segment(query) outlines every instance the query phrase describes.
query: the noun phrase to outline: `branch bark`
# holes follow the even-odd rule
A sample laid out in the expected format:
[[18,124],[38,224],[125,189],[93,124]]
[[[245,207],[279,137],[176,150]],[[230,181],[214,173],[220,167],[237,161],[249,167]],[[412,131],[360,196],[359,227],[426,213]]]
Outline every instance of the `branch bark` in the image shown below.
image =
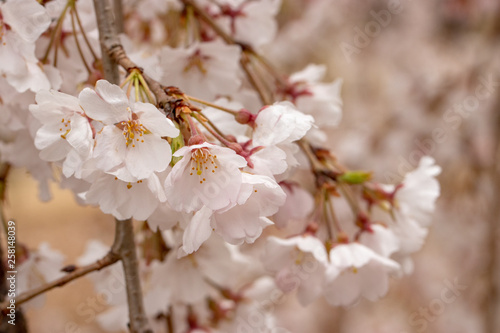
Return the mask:
[[115,239],[111,252],[118,254],[122,262],[124,273],[127,295],[127,299],[129,311],[129,319],[130,331],[133,333],[152,333],[153,331],[149,328],[149,324],[146,316],[144,307],[138,267],[138,261],[136,251],[133,228],[132,219],[122,221],[116,220]]
[[124,22],[123,7],[122,0],[113,0],[113,6],[115,17],[115,22],[116,30],[118,34],[124,33]]
[[94,0],[94,4],[98,27],[102,54],[102,63],[104,72],[104,76],[110,83],[119,84],[119,73],[117,64],[111,59],[106,51],[107,49],[106,45],[110,43],[120,43],[115,29],[113,7],[110,1],[106,0]]
[[[105,45],[107,53],[112,60],[113,60],[128,72],[133,69],[140,69],[126,54],[119,40],[115,39],[116,40],[108,40]],[[166,87],[162,85],[157,81],[145,74],[143,72],[142,75],[148,85],[148,86],[155,96],[158,107],[166,114],[170,113],[172,110],[168,107],[171,105],[177,100],[173,97],[168,95],[165,90]]]

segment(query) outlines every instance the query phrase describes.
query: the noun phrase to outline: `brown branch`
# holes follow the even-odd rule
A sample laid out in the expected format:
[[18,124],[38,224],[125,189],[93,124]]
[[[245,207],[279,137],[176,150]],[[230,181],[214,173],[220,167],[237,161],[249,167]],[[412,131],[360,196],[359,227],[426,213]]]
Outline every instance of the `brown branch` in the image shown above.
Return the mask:
[[[120,43],[114,27],[114,16],[112,4],[107,0],[94,0],[94,4],[98,27],[101,50],[108,50],[107,44],[111,43]],[[119,74],[118,67],[106,52],[102,52],[102,63],[104,72],[104,76],[110,83],[119,84]]]
[[[128,73],[133,69],[140,69],[126,54],[114,28],[113,15],[109,1],[104,1],[94,0],[100,35],[101,46],[103,57],[103,65],[105,69],[105,74],[107,80],[118,85],[118,76],[115,77],[115,70],[106,69],[110,67],[116,68],[116,74],[118,71],[116,64],[121,65]],[[146,81],[150,89],[156,97],[157,102],[157,106],[167,114],[171,111],[168,108],[173,98],[167,95],[162,85],[158,82],[142,72],[142,75]],[[109,59],[110,63],[104,63],[104,56]],[[119,17],[120,15],[115,15]]]
[[[44,284],[38,287],[23,293],[15,298],[15,302],[16,306],[26,302],[48,291],[57,287],[61,287],[68,283],[89,273],[100,270],[115,263],[119,260],[119,256],[113,252],[109,252],[108,254],[101,259],[91,264],[81,267],[77,268],[73,271],[62,277],[56,280],[49,283]],[[7,299],[0,304],[0,308],[3,312],[9,304],[11,300]]]
[[156,98],[157,105],[166,115],[172,111],[169,107],[176,99],[165,92],[165,87],[158,82],[147,75],[143,73],[141,68],[136,65],[127,55],[124,50],[123,47],[117,39],[113,41],[109,41],[106,45],[106,53],[118,64],[128,72],[134,69],[139,69],[142,73],[142,75],[148,85],[149,89],[152,91]]
[[116,30],[118,34],[124,33],[124,22],[123,7],[122,0],[113,0],[113,6],[115,17],[115,24]]
[[211,27],[214,31],[218,35],[228,44],[238,44],[243,45],[241,42],[241,44],[234,41],[232,37],[222,30],[217,23],[215,23],[211,17],[201,8],[195,3],[191,0],[180,0],[185,4],[183,5],[188,6],[192,8],[196,15],[197,15]]
[[117,253],[121,259],[124,272],[125,283],[127,294],[127,301],[129,308],[130,331],[133,333],[150,333],[154,332],[149,327],[148,319],[145,314],[145,310],[143,300],[138,265],[132,220],[128,219],[123,221],[115,220],[115,239],[112,248],[112,252]]
[[240,62],[245,73],[250,83],[258,93],[261,100],[263,104],[268,105],[272,104],[272,98],[268,97],[263,86],[250,67],[251,61],[246,53],[242,53],[241,57]]

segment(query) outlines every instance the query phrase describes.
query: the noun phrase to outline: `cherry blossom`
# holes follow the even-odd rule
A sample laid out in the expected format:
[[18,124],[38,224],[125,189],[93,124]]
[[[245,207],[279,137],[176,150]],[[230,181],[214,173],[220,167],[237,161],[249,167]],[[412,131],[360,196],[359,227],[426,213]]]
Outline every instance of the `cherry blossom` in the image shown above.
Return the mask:
[[188,213],[199,210],[204,206],[212,210],[222,209],[235,204],[242,184],[242,174],[240,170],[247,164],[244,158],[238,155],[231,149],[204,142],[204,143],[183,147],[174,153],[173,157],[183,157],[175,165],[165,181],[165,192],[169,203],[174,209]]
[[117,86],[102,80],[97,82],[95,90],[87,88],[82,91],[79,96],[80,103],[87,116],[101,122],[105,126],[96,134],[96,144],[93,156],[97,161],[96,166],[104,171],[108,172],[123,168],[127,169],[131,176],[141,179],[150,177],[155,171],[160,172],[166,169],[171,159],[171,149],[169,143],[161,137],[176,137],[179,133],[171,121],[162,115],[152,104],[139,102],[130,103],[125,93]]
[[[56,73],[45,73],[45,68],[49,72],[53,70],[50,67],[41,65],[35,55],[35,47],[34,43],[38,38],[48,27],[50,23],[50,18],[44,7],[34,0],[4,1],[0,6],[0,71],[6,78],[8,82],[20,92],[25,91],[29,89],[35,92],[41,89],[48,89],[52,87],[50,78],[59,75]],[[59,88],[57,85],[53,88]]]
[[297,289],[297,296],[302,305],[306,305],[312,302],[322,294],[324,285],[325,275],[328,265],[328,255],[324,244],[317,238],[313,236],[297,236],[287,239],[282,239],[275,237],[268,237],[266,245],[266,254],[263,260],[265,268],[275,274],[277,284],[280,289],[287,292]]
[[275,18],[281,4],[281,0],[262,0],[252,1],[230,0],[218,0],[219,8],[214,8],[214,15],[216,19],[226,31],[234,37],[237,41],[249,44],[258,48],[272,41],[277,31],[277,24]]
[[[440,192],[438,177],[441,169],[430,156],[422,158],[417,168],[403,176],[402,183],[389,185],[373,182],[369,170],[349,169],[354,166],[383,167],[379,160],[370,161],[371,152],[353,147],[363,159],[352,161],[353,152],[346,147],[339,156],[325,147],[328,130],[338,125],[342,117],[341,78],[325,83],[326,66],[311,64],[290,75],[279,68],[295,68],[300,61],[289,63],[269,58],[269,51],[290,60],[304,44],[282,47],[280,41],[288,29],[280,15],[280,32],[276,19],[282,0],[155,0],[123,1],[124,15],[116,15],[116,27],[123,27],[121,37],[110,29],[108,36],[102,35],[104,13],[91,1],[0,0],[0,154],[2,194],[10,168],[25,168],[39,183],[42,200],[49,200],[52,184],[71,192],[79,204],[97,206],[102,213],[111,215],[117,224],[117,236],[125,223],[139,225],[122,244],[107,244],[91,239],[76,265],[107,265],[101,259],[109,253],[125,264],[105,267],[88,275],[98,293],[106,296],[107,310],[95,314],[96,322],[104,331],[135,329],[129,315],[140,302],[132,305],[128,287],[131,279],[141,287],[145,310],[137,309],[137,315],[146,318],[155,332],[288,332],[280,326],[277,295],[294,292],[302,307],[322,298],[332,306],[352,307],[362,299],[374,301],[386,295],[391,277],[400,277],[413,271],[412,255],[423,247]],[[44,243],[34,252],[20,245],[18,292],[24,292],[62,276],[63,256]],[[118,66],[119,76],[108,82],[107,54]],[[372,138],[356,131],[351,142],[367,142]],[[318,22],[310,21],[303,31],[316,31]],[[286,2],[292,6],[309,7],[308,1]],[[113,47],[100,42],[99,36],[113,39]],[[137,253],[137,262],[121,252],[126,246],[127,254]],[[66,277],[73,279],[70,265]]]
[[358,243],[336,245],[329,253],[330,262],[326,274],[327,279],[324,291],[325,297],[330,304],[348,306],[352,305],[362,297],[374,301],[385,295],[388,289],[388,276],[397,272],[400,268],[399,264],[392,260],[377,254],[368,248]]
[[[70,176],[74,173],[76,168],[86,159],[90,157],[91,151],[93,145],[92,130],[88,119],[79,104],[79,100],[75,97],[58,92],[53,90],[49,91],[42,90],[37,93],[36,98],[36,104],[30,106],[30,110],[33,116],[41,122],[42,126],[38,130],[35,139],[35,146],[41,150],[40,156],[43,160],[50,161],[59,161],[63,160],[63,172],[66,177]],[[77,160],[76,164],[70,162]]]
[[132,217],[138,220],[147,220],[153,213],[160,202],[159,198],[164,198],[163,189],[158,177],[154,174],[145,179],[138,179],[132,176],[124,177],[123,174],[119,177],[112,174],[102,173],[92,183],[88,191],[81,195],[88,204],[93,204],[98,205],[103,212],[111,214],[121,221]]
[[397,252],[392,255],[396,259],[403,265],[405,273],[410,273],[413,269],[412,261],[409,255],[420,250],[428,233],[427,227],[431,221],[431,214],[434,209],[436,200],[440,192],[439,184],[435,178],[441,171],[440,167],[435,165],[435,161],[430,157],[425,157],[420,160],[418,168],[406,175],[400,188],[396,188],[393,186],[383,186],[385,193],[394,193],[394,208],[391,215],[387,210],[377,206],[373,210],[373,219],[376,221],[382,221],[388,224],[398,239],[400,246]]
[[288,93],[299,110],[314,117],[317,126],[321,128],[326,128],[339,125],[342,114],[342,100],[340,95],[340,91],[342,84],[342,80],[338,79],[329,84],[318,82],[324,77],[326,70],[326,66],[313,65],[311,64],[301,71],[291,75],[289,80],[292,85]]
[[261,234],[263,229],[273,223],[267,217],[276,213],[285,200],[285,194],[276,182],[268,177],[243,173],[242,184],[237,200],[237,205],[233,207],[213,211],[204,205],[194,216],[184,233],[183,244],[182,251],[187,254],[197,250],[202,243],[210,237],[212,230],[223,237],[225,241],[231,244],[239,245],[244,242],[249,243],[253,243]]
[[282,182],[280,184],[286,195],[286,201],[275,216],[275,223],[278,228],[285,228],[290,224],[297,225],[292,227],[292,229],[302,229],[295,231],[299,232],[303,231],[305,222],[307,217],[312,211],[314,207],[314,200],[311,194],[297,184]]
[[209,42],[195,43],[185,48],[174,48],[166,47],[161,50],[160,55],[160,67],[163,73],[162,80],[167,80],[173,85],[177,86],[187,93],[209,101],[214,100],[219,96],[230,95],[237,91],[241,83],[238,73],[239,56],[241,51],[238,46],[230,45],[226,45],[219,41]]
[[303,137],[313,125],[314,120],[312,116],[303,114],[299,111],[290,102],[280,102],[267,106],[260,110],[255,121],[255,125],[252,139],[255,146],[265,146],[276,145],[282,143],[291,143]]

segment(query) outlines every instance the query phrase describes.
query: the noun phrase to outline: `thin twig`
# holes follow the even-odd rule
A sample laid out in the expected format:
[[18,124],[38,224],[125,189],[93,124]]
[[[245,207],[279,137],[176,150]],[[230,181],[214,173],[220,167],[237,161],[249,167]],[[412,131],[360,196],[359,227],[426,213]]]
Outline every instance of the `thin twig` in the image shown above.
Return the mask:
[[[79,17],[78,11],[75,4],[73,7],[73,11],[75,15],[76,20],[83,38],[88,48],[91,53],[94,60],[95,61],[99,60],[93,49],[87,37],[81,21]],[[76,32],[74,29],[74,33],[76,34]]]
[[184,95],[188,100],[201,104],[229,113],[233,115],[233,116],[237,115],[239,111],[232,110],[228,108],[200,99],[199,99],[195,97],[184,94]]
[[[247,53],[255,55],[258,60],[263,59],[250,45],[236,41],[221,28],[204,10],[191,0],[181,0],[185,5],[190,7],[201,19],[211,27],[214,32],[222,38],[227,44],[238,45],[242,48],[243,51],[241,55],[240,63],[247,76],[250,83],[258,93],[263,104],[268,105],[272,104],[272,98],[268,97],[263,86],[251,68],[251,60]],[[270,66],[269,62],[265,62],[264,65]],[[280,79],[278,82],[282,82]],[[270,73],[274,74],[275,72]]]
[[251,64],[250,59],[246,53],[242,53],[241,56],[240,62],[245,73],[250,83],[254,88],[257,92],[263,104],[268,105],[272,104],[271,98],[267,96],[264,88],[259,80],[256,76],[252,71],[250,67]]
[[[134,69],[140,69],[126,54],[123,48],[118,39],[113,40],[109,40],[105,45],[106,45],[107,54],[123,68],[128,72]],[[165,87],[155,80],[150,77],[143,72],[142,75],[147,84],[149,88],[156,98],[157,106],[167,114],[171,111],[167,107],[176,99],[168,95],[165,91]]]
[[78,38],[76,30],[75,19],[75,10],[73,9],[70,10],[71,21],[73,32],[73,34],[77,48],[79,54],[85,67],[89,74],[91,73],[91,70],[86,61],[81,48]]
[[226,136],[209,118],[204,115],[202,111],[198,111],[198,112],[206,121],[217,133],[223,137],[227,137]]
[[255,57],[268,71],[276,80],[279,84],[285,87],[288,85],[286,81],[276,68],[263,56],[254,49],[251,45],[237,41],[224,31],[207,13],[192,0],[181,0],[185,5],[190,7],[199,17],[213,29],[215,33],[221,37],[227,44],[232,44],[241,46],[244,52],[248,53]]
[[311,168],[314,174],[320,173],[326,169],[318,160],[315,155],[309,143],[306,139],[302,139],[297,141],[297,143],[302,150],[306,155],[308,159],[311,164]]
[[219,25],[215,23],[211,17],[201,8],[195,3],[191,0],[182,0],[183,3],[193,9],[194,12],[213,29],[215,33],[221,37],[227,44],[237,44],[232,38],[232,37],[222,30]]
[[[113,252],[109,252],[108,254],[101,259],[91,264],[78,268],[72,272],[56,280],[49,283],[44,284],[38,287],[23,293],[15,298],[15,302],[16,306],[26,302],[48,291],[57,287],[61,287],[66,284],[89,273],[100,270],[115,263],[119,260],[119,256]],[[8,299],[0,304],[0,308],[3,312],[9,304],[10,300]]]

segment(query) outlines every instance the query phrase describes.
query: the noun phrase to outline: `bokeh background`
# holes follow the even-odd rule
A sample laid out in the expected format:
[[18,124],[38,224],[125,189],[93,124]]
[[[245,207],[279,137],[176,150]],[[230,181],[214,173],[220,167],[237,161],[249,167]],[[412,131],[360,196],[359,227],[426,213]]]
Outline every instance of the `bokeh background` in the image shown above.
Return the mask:
[[[343,119],[339,127],[330,133],[329,146],[343,163],[353,169],[373,169],[380,182],[394,182],[413,167],[424,153],[432,155],[444,169],[439,179],[443,190],[424,250],[415,255],[414,274],[392,281],[388,296],[377,302],[364,301],[350,309],[333,308],[321,300],[304,309],[290,296],[275,312],[290,332],[395,333],[433,332],[440,333],[500,332],[499,266],[500,178],[500,2],[496,0],[387,0],[283,0],[283,8],[279,16],[280,30],[277,42],[266,49],[265,53],[284,73],[292,73],[311,63],[328,65],[328,81],[342,76],[344,83],[342,93],[344,104]],[[17,219],[18,239],[35,249],[44,241],[64,253],[68,265],[83,253],[86,242],[92,238],[111,244],[113,236],[113,219],[96,209],[78,206],[70,192],[53,187],[54,199],[48,203],[38,201],[36,184],[24,170],[15,170],[9,177],[6,206],[6,217]],[[31,332],[50,333],[101,332],[94,319],[78,311],[93,301],[96,316],[106,309],[96,298],[90,280],[84,278],[48,293],[44,306],[26,308]],[[446,291],[450,284],[457,286],[452,301]],[[477,87],[489,87],[488,93],[477,96]]]

